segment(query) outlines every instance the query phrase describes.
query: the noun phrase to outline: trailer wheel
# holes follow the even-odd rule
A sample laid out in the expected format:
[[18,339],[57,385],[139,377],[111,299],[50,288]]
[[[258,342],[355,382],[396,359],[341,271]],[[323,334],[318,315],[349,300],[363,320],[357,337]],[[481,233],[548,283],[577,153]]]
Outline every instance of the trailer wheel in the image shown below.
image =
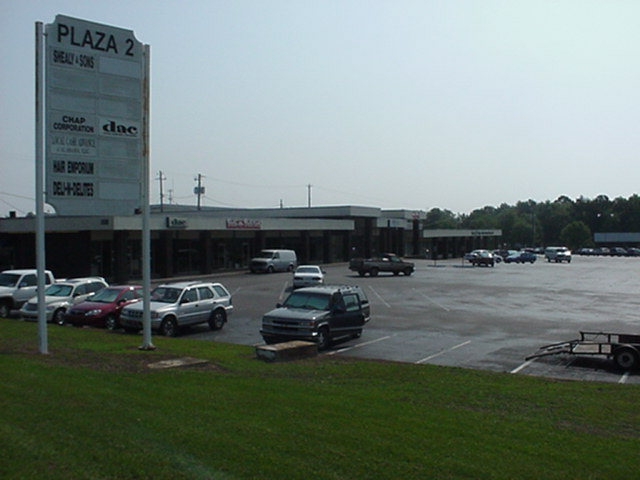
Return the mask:
[[614,354],[614,360],[617,366],[623,369],[628,370],[633,369],[637,367],[639,362],[638,357],[638,353],[633,349],[629,347],[623,347],[616,350]]

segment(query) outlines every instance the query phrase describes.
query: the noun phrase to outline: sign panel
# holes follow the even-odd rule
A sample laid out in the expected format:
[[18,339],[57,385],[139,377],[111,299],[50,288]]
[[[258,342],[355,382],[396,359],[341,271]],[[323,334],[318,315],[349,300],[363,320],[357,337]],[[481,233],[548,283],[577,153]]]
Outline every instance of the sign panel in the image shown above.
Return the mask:
[[143,124],[145,117],[143,99],[145,75],[144,48],[131,31],[65,16],[57,15],[54,23],[46,25],[45,56],[45,181],[46,201],[55,207],[59,215],[132,215],[140,206],[143,165]]

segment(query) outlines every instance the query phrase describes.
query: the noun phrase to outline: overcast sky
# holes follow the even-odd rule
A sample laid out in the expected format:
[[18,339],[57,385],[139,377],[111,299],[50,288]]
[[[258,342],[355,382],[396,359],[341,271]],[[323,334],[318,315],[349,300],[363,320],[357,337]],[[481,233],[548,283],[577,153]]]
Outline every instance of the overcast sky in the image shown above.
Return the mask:
[[196,176],[203,175],[205,206],[257,207],[306,206],[310,186],[312,205],[358,205],[425,210],[436,207],[463,214],[487,205],[514,204],[519,200],[552,201],[558,197],[629,196],[638,192],[640,139],[640,0],[506,1],[483,0],[360,0],[220,0],[142,1],[0,0],[0,160],[0,216],[14,209],[20,215],[35,210],[34,173],[34,22],[54,23],[56,13],[132,30],[140,42],[151,45],[151,202],[159,203],[159,171],[164,175],[165,202],[196,205]]

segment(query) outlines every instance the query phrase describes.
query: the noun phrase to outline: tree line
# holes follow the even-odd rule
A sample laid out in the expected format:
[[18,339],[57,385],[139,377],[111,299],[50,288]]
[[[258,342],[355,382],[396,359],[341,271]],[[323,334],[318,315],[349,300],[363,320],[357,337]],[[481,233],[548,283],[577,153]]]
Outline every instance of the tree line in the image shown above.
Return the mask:
[[502,229],[502,241],[507,247],[515,249],[554,245],[564,245],[574,250],[579,248],[595,246],[594,233],[640,232],[640,197],[635,194],[627,198],[619,197],[612,200],[607,195],[600,195],[593,199],[582,197],[573,200],[566,196],[560,196],[556,200],[537,203],[532,200],[518,202],[515,206],[503,204],[498,207],[488,206],[475,210],[468,214],[457,214],[445,209],[433,208],[426,215],[425,228],[432,229]]

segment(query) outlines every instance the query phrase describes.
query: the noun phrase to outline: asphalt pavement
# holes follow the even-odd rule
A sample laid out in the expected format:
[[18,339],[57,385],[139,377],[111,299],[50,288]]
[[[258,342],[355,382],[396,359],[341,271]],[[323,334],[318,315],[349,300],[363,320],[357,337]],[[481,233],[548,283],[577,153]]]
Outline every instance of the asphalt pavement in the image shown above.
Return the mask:
[[[361,285],[371,301],[372,317],[360,338],[337,344],[322,354],[486,370],[512,374],[541,376],[550,378],[640,384],[640,372],[624,372],[605,357],[586,357],[571,355],[555,355],[526,361],[540,346],[579,338],[579,331],[599,331],[640,334],[639,308],[640,258],[574,256],[571,263],[547,263],[542,256],[533,264],[499,264],[494,267],[474,267],[460,259],[444,260],[415,260],[416,270],[412,276],[381,274],[377,277],[360,277],[342,264],[324,266],[327,283]],[[186,337],[202,340],[254,345],[263,343],[259,333],[262,315],[284,299],[291,289],[291,273],[253,274],[242,272],[215,276],[232,292],[235,311],[223,331],[211,332],[204,325],[185,333]]]

